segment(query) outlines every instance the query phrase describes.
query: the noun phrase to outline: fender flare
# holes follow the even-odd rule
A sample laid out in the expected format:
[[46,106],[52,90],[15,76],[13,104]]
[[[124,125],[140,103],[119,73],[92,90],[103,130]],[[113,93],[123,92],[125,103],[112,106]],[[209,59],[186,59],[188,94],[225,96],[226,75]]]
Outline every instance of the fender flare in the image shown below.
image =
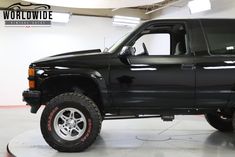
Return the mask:
[[[45,83],[54,78],[69,77],[81,77],[90,79],[96,84],[99,89],[98,90],[100,93],[101,99],[103,106],[106,106],[112,104],[110,103],[111,101],[108,92],[108,91],[104,76],[102,76],[102,74],[96,70],[81,68],[76,68],[60,69],[56,69],[57,72],[56,73],[54,67],[53,70],[49,70],[45,71],[44,76],[45,74],[48,76],[41,80],[40,85],[40,86]],[[108,79],[108,78],[109,77],[105,78]]]

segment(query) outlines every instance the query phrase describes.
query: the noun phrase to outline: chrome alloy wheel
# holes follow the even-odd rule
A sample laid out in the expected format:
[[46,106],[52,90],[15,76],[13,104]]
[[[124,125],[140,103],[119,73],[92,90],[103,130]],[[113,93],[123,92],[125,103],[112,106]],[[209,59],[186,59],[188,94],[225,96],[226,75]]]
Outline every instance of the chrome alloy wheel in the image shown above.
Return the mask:
[[79,139],[84,133],[86,130],[87,126],[87,122],[85,117],[83,113],[77,109],[75,108],[65,108],[59,112],[55,117],[54,122],[54,128],[57,135],[61,138],[68,141],[71,141]]

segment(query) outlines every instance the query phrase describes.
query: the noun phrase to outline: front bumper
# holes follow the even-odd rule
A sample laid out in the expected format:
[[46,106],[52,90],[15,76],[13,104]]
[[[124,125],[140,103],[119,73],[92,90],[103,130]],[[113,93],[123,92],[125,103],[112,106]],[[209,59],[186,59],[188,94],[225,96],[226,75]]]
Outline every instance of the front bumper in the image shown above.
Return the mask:
[[24,90],[22,94],[23,96],[23,102],[24,100],[27,104],[28,105],[32,106],[31,107],[31,113],[36,113],[40,107],[41,105],[41,92],[36,90],[25,90],[25,92]]

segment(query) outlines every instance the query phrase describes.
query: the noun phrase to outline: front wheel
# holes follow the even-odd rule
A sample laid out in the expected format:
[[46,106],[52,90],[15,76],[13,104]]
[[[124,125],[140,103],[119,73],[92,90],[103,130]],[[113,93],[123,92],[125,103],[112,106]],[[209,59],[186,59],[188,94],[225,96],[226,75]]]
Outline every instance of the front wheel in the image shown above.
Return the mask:
[[44,138],[49,145],[53,148],[59,151],[64,152],[77,152],[82,151],[90,146],[94,142],[100,131],[102,119],[98,108],[93,101],[89,98],[79,93],[66,93],[58,96],[52,99],[45,108],[42,114],[41,119],[41,131]]
[[228,117],[217,114],[206,114],[205,117],[209,124],[216,129],[222,132],[231,132],[233,131],[232,118],[233,117]]

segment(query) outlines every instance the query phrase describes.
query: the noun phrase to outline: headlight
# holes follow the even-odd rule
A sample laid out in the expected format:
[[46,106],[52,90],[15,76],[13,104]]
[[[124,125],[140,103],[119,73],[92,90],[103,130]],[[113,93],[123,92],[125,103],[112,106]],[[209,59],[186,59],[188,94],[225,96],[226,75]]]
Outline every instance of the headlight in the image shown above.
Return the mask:
[[37,70],[36,73],[38,75],[42,75],[44,72],[44,70]]

